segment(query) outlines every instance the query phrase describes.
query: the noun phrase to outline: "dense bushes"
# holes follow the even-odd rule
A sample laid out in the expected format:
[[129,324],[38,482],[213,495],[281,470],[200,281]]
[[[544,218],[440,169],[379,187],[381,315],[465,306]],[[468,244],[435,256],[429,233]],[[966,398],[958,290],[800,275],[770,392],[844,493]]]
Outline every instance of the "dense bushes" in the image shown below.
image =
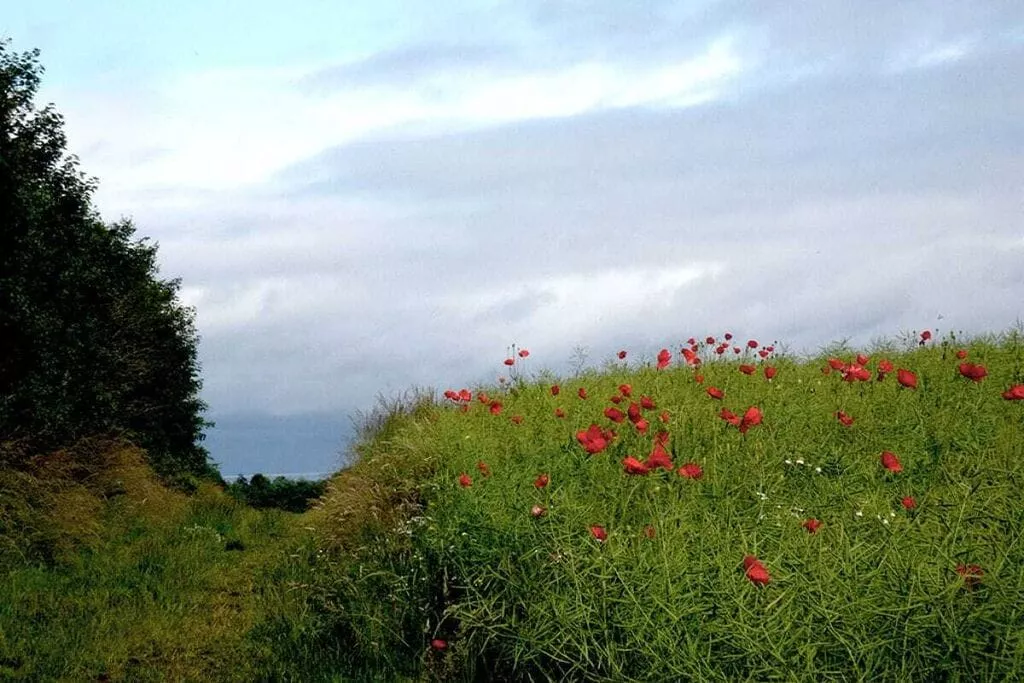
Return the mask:
[[134,226],[127,220],[105,225],[90,202],[96,183],[79,172],[77,159],[67,154],[62,118],[50,105],[38,110],[33,103],[42,74],[37,52],[14,54],[0,41],[0,442],[19,442],[23,453],[51,450],[96,433],[126,433],[148,452],[151,464],[162,474],[213,473],[201,445],[203,424],[193,311],[177,301],[179,281],[159,279],[155,246],[134,238]]
[[226,488],[227,492],[237,499],[257,508],[275,508],[295,513],[307,511],[314,500],[322,495],[326,487],[326,481],[295,480],[280,476],[270,479],[262,474],[256,474],[249,480],[241,476]]

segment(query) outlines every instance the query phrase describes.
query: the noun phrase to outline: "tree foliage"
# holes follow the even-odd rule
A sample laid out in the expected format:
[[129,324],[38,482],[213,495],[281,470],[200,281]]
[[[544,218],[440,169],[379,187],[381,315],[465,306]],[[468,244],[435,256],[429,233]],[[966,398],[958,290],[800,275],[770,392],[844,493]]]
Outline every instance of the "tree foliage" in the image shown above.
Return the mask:
[[327,485],[327,481],[310,481],[302,479],[290,479],[283,476],[278,476],[271,479],[258,472],[249,480],[241,476],[225,488],[229,494],[255,508],[274,508],[297,513],[306,511],[315,500],[324,494]]
[[0,440],[30,445],[23,452],[63,446],[87,435],[126,431],[148,452],[152,464],[161,474],[213,473],[201,444],[203,421],[194,311],[178,302],[179,281],[159,278],[155,245],[134,237],[134,226],[128,219],[105,225],[91,203],[96,182],[80,172],[77,158],[67,153],[62,117],[51,105],[37,109],[34,104],[42,73],[38,51],[13,53],[8,42],[0,42]]

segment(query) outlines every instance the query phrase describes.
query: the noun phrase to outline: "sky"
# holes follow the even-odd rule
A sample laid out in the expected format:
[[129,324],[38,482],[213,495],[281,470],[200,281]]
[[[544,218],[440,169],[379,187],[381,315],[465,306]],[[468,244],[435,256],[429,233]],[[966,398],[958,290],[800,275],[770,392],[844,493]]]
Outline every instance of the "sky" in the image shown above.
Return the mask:
[[512,343],[532,351],[525,373],[571,373],[581,360],[598,367],[621,348],[638,364],[688,338],[732,332],[809,353],[842,339],[858,346],[924,329],[967,336],[1006,330],[1024,317],[1024,55],[1024,6],[1017,0],[883,2],[879,0],[632,2],[622,0],[398,1],[195,2],[38,0],[5,10],[0,32],[17,52],[39,47],[45,72],[38,103],[54,102],[83,171],[100,179],[94,202],[106,220],[132,217],[138,234],[158,242],[162,276],[182,279],[182,302],[195,307],[210,431],[206,443],[223,474],[327,472],[340,467],[352,429],[377,403],[419,387],[439,390],[495,383]]

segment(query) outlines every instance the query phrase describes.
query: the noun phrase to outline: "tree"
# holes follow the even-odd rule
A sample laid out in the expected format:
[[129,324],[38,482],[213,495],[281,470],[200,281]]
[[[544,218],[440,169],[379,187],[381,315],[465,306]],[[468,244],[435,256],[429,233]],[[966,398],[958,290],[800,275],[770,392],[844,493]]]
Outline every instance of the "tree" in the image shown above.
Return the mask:
[[203,421],[194,311],[178,302],[179,281],[159,278],[155,246],[135,237],[131,220],[104,224],[91,202],[97,182],[80,172],[77,158],[67,154],[63,120],[51,104],[38,110],[34,104],[42,70],[38,51],[18,54],[9,51],[9,41],[0,41],[0,441],[17,441],[29,447],[22,452],[66,446],[83,437],[101,433],[126,433],[148,451],[152,466],[163,474],[213,474],[206,450],[201,447]]

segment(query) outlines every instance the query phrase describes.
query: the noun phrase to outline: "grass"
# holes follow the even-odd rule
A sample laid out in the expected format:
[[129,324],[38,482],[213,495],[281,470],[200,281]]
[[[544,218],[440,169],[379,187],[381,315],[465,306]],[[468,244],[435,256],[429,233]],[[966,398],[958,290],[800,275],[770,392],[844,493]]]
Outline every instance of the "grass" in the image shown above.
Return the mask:
[[[676,358],[669,367],[618,359],[566,379],[528,371],[536,356],[514,361],[511,381],[472,390],[470,401],[439,399],[422,390],[386,404],[366,418],[353,465],[335,475],[315,509],[301,515],[247,507],[208,484],[189,496],[162,487],[132,448],[98,443],[36,458],[29,470],[0,469],[0,680],[237,680],[241,681],[470,680],[1018,680],[1024,678],[1024,505],[1024,401],[1004,400],[1000,392],[1024,380],[1024,338],[1013,332],[984,338],[881,345],[871,350],[869,381],[846,382],[826,364],[830,355],[851,363],[856,351],[838,346],[817,358],[718,356],[702,344],[699,370]],[[636,476],[624,472],[624,458],[647,459],[662,429],[674,468]],[[652,400],[646,432],[610,421],[606,408],[626,409],[643,395]],[[592,425],[617,431],[605,449],[588,455],[576,434]],[[764,419],[743,433],[719,415],[723,407],[741,416],[755,405]],[[979,383],[958,372],[959,348],[988,371]],[[761,586],[745,572],[745,557],[758,557],[771,579]],[[916,374],[917,389],[900,387],[895,374],[900,367]],[[889,473],[880,461],[883,450],[897,455],[903,470]],[[687,462],[702,468],[697,480],[677,473]],[[875,376],[883,358],[895,366],[882,381]],[[812,535],[804,525],[812,517],[822,524]],[[848,427],[836,419],[837,410],[854,418]],[[708,396],[711,385],[725,392],[721,401]],[[758,366],[751,376],[738,371],[745,362]],[[763,367],[778,369],[769,382]]]

